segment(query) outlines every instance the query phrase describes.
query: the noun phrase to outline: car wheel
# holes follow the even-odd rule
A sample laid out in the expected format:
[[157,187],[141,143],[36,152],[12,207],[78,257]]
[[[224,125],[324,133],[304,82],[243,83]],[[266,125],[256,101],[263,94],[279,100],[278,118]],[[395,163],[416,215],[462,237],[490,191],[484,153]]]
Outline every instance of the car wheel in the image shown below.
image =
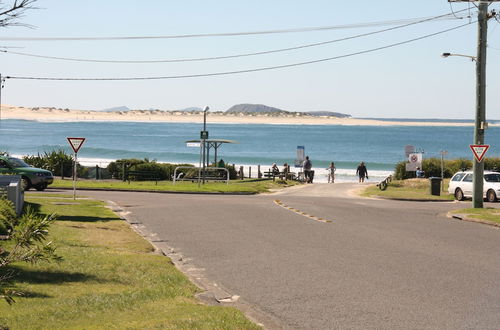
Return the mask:
[[23,191],[27,191],[29,190],[31,186],[31,183],[28,177],[22,176],[21,181],[21,189],[22,187]]
[[47,188],[47,184],[41,184],[35,187],[37,191],[42,191],[46,189]]
[[461,201],[464,199],[464,195],[462,190],[459,188],[457,188],[454,195],[456,200]]
[[488,202],[495,202],[497,201],[497,197],[495,191],[494,191],[490,189],[490,190],[487,191],[486,197]]

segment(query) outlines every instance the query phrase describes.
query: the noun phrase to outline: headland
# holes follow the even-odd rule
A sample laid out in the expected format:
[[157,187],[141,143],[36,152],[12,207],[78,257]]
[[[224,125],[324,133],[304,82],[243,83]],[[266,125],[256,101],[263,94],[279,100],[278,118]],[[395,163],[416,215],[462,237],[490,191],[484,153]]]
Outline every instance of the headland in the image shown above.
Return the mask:
[[[17,119],[41,121],[85,121],[134,122],[160,122],[183,123],[198,123],[203,122],[203,111],[179,111],[145,110],[115,111],[108,112],[102,111],[65,109],[50,107],[26,107],[6,105],[2,105],[0,115],[2,119]],[[254,114],[213,112],[208,112],[207,121],[211,123],[246,124],[325,125],[370,126],[473,126],[473,123],[453,122],[403,121],[391,121],[371,119],[343,118],[328,116],[308,116],[298,113],[279,114],[267,113]],[[498,126],[498,124],[492,124],[489,126]]]

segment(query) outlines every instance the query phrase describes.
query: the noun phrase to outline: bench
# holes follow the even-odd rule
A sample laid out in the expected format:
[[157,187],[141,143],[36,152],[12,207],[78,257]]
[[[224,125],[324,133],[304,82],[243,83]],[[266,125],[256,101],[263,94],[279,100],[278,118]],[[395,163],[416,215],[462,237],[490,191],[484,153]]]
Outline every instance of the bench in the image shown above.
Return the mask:
[[155,181],[157,186],[159,180],[161,179],[158,174],[157,172],[149,171],[128,171],[127,174],[127,180],[130,185],[131,177],[134,178],[134,181]]
[[379,182],[376,186],[379,187],[380,190],[386,190],[388,185],[392,180],[392,175],[389,175],[389,176]]
[[265,171],[267,172],[263,172],[263,176],[270,179],[271,177],[275,182],[275,178],[277,177],[280,179],[284,179],[284,177],[287,181],[288,179],[292,180],[295,180],[295,173],[291,172],[279,172]]
[[[206,167],[204,174],[202,169],[194,167],[181,166],[175,168],[173,178],[173,185],[178,181],[187,181],[196,182],[205,181],[226,181],[226,184],[228,184],[230,179],[230,175],[229,170],[223,167]],[[187,175],[184,173],[177,170],[184,169],[190,171],[195,170],[195,173],[189,173],[192,175]]]

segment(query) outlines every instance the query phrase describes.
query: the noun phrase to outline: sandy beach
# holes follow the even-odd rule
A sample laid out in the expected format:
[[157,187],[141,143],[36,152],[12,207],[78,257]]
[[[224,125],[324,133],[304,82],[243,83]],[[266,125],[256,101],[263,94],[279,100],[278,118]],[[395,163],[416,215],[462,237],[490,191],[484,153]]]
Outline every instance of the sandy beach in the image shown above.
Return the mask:
[[[18,119],[44,121],[119,121],[142,122],[203,123],[203,114],[194,112],[169,111],[155,110],[136,110],[109,112],[85,110],[79,110],[42,107],[36,107],[32,108],[7,105],[1,105],[1,119]],[[351,118],[321,117],[294,115],[279,115],[279,116],[268,114],[251,115],[239,114],[225,114],[221,112],[209,112],[207,116],[207,122],[214,123],[253,124],[291,124],[314,125],[337,125],[360,126],[473,126],[472,123],[441,122],[397,121],[383,121]],[[497,124],[493,124],[489,126],[497,126]]]

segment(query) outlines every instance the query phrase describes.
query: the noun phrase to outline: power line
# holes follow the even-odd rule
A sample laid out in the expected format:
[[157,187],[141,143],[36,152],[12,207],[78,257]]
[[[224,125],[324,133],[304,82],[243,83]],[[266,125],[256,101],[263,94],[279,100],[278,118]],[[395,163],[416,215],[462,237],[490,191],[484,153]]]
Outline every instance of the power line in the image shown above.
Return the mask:
[[[330,26],[296,28],[258,31],[236,32],[216,33],[194,34],[173,35],[153,36],[146,36],[96,37],[0,37],[0,41],[99,41],[124,40],[164,39],[192,38],[209,37],[226,37],[237,36],[254,35],[277,34],[290,33],[307,32],[333,30],[368,27],[386,25],[391,25],[404,23],[417,20],[415,19],[403,19],[399,20],[395,20],[372,22]],[[442,19],[448,19],[445,17],[453,15],[450,13],[442,16]],[[461,12],[466,10],[456,11],[455,13]],[[447,18],[451,20],[455,18]]]
[[227,59],[260,55],[289,51],[313,47],[339,42],[368,36],[382,33],[403,28],[414,25],[429,22],[449,16],[449,13],[443,15],[427,18],[394,27],[356,35],[337,39],[320,42],[285,48],[265,51],[247,53],[231,55],[210,57],[177,59],[144,60],[111,60],[91,59],[75,58],[52,56],[33,54],[22,52],[17,52],[4,50],[0,50],[0,52],[11,54],[45,59],[71,61],[81,62],[102,63],[125,64],[140,64],[163,63],[193,62],[198,61],[203,61]]
[[421,40],[462,28],[473,23],[467,23],[458,26],[412,39],[362,51],[332,57],[309,61],[261,68],[232,71],[198,74],[150,77],[133,77],[111,78],[66,78],[44,77],[11,76],[6,76],[5,79],[32,80],[59,81],[127,81],[150,80],[160,80],[173,79],[190,78],[205,77],[229,75],[264,71],[287,68],[313,64],[323,62],[364,54],[370,53],[402,45]]

